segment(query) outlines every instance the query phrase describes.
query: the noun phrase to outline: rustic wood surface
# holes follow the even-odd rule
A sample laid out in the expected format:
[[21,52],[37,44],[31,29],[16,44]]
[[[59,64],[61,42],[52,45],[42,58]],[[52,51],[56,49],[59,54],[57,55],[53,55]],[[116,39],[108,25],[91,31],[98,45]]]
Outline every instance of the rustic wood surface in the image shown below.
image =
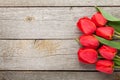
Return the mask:
[[92,66],[84,64],[80,64],[78,61],[77,56],[77,52],[80,46],[78,44],[75,40],[1,40],[0,43],[1,46],[2,44],[0,51],[0,61],[1,65],[0,66],[0,70],[95,70],[93,64]]
[[120,80],[120,76],[119,75],[120,73],[115,73],[112,75],[108,75],[101,73],[93,72],[95,73],[89,72],[46,72],[32,71],[1,71],[0,74],[0,80]]
[[[68,7],[46,7],[41,7],[37,8],[0,8],[0,39],[73,39],[79,37],[80,33],[81,34],[79,30],[77,29],[76,24],[77,20],[81,17],[86,16],[92,16],[93,13],[95,13],[95,11],[94,7],[76,7],[72,8]],[[115,16],[120,17],[119,12],[120,14],[120,7],[105,7],[102,9],[107,10],[107,11]]]
[[96,12],[93,6],[100,6],[108,12],[120,18],[120,4],[119,0],[96,0],[92,1],[88,0],[38,0],[0,0],[0,80],[62,80],[115,80],[120,80],[120,73],[118,71],[111,75],[108,75],[101,73],[95,71],[95,65],[89,65],[83,64],[78,62],[77,57],[77,50],[78,50],[80,46],[74,39],[80,36],[81,32],[76,28],[76,23],[79,18],[87,15],[88,17],[92,16],[92,14]]
[[119,0],[93,0],[95,1],[87,0],[7,0],[3,1],[5,0],[0,0],[0,6],[97,6],[95,5],[99,6],[97,5],[102,6],[120,6]]

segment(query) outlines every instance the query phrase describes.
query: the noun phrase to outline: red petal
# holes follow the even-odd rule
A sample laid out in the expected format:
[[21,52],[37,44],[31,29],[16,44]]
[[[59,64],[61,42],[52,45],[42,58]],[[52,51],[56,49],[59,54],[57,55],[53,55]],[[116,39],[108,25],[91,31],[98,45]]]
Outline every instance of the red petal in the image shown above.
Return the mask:
[[97,35],[106,39],[111,40],[114,33],[114,28],[110,27],[99,27],[98,29],[97,27],[96,34]]
[[105,25],[107,22],[107,21],[102,15],[100,12],[98,12],[94,14],[91,19],[92,19],[92,20],[96,25],[96,26],[100,27]]
[[84,47],[96,49],[99,45],[99,42],[94,36],[90,35],[82,35],[80,38],[80,42]]
[[91,34],[95,32],[96,28],[96,26],[89,18],[85,17],[78,20],[80,21],[77,22],[77,26],[79,30],[80,30],[85,34]]
[[81,58],[83,60],[89,63],[91,63],[91,64],[96,62],[97,60],[97,52],[93,49],[86,49],[82,51],[79,55]]
[[102,54],[100,55],[109,60],[112,60],[115,56],[116,52],[117,54],[117,49],[113,48],[109,46],[104,45],[99,49],[99,53]]

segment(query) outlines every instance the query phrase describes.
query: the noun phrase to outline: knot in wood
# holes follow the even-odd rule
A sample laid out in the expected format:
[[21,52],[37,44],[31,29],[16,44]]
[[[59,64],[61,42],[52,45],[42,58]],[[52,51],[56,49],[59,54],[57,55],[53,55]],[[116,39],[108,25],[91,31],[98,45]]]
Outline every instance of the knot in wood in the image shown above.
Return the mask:
[[26,22],[32,22],[35,18],[31,16],[27,16],[25,19]]

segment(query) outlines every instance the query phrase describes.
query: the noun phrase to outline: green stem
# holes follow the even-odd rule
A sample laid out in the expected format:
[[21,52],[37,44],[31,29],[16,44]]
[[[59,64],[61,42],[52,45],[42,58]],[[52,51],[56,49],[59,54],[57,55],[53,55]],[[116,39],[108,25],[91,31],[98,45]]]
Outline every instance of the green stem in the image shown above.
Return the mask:
[[116,58],[112,59],[115,61],[120,61],[120,59]]
[[120,56],[116,55],[114,59],[112,60],[116,61],[120,61]]
[[114,35],[115,38],[120,39],[120,35]]
[[116,55],[115,57],[120,59],[120,56]]
[[78,38],[75,39],[78,44],[80,44],[80,42]]
[[120,66],[114,66],[114,68],[120,68]]
[[115,30],[115,34],[120,35],[120,33],[116,31]]
[[119,59],[116,58],[113,59],[114,61]]

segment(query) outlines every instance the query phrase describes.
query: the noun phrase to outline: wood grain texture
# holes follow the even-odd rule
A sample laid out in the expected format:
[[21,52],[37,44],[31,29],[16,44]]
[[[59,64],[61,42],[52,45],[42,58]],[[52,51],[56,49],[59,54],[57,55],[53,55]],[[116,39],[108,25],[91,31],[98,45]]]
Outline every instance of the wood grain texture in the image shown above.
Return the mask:
[[[95,11],[94,7],[76,7],[72,8],[68,7],[57,7],[53,8],[49,7],[40,7],[38,8],[0,8],[0,39],[72,39],[80,36],[81,33],[80,32],[77,28],[76,25],[77,20],[81,17],[86,16],[92,16],[93,13],[95,13]],[[115,16],[120,17],[119,12],[120,14],[120,7],[106,7],[103,9],[110,13],[114,15]]]
[[16,72],[12,71],[0,71],[0,80],[120,80],[120,73],[115,73],[111,75],[103,74],[104,73],[92,72],[48,72],[32,71],[14,71]]
[[97,6],[95,5],[104,6],[119,6],[120,4],[119,0],[109,0],[111,1],[107,0],[96,0],[92,1],[90,0],[83,0],[85,1],[81,0],[7,0],[3,1],[5,0],[0,0],[0,6]]
[[75,40],[36,40],[38,41],[32,40],[0,40],[0,70],[95,70],[94,65],[89,65],[83,64],[78,62],[77,56],[77,52],[80,46],[79,45]]

